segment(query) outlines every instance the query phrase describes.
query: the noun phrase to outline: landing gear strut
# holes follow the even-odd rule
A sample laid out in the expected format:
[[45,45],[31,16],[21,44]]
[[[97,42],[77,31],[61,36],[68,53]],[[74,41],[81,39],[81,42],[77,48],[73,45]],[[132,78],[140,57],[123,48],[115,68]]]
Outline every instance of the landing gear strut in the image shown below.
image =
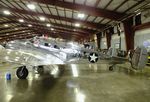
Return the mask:
[[16,72],[17,77],[20,79],[26,79],[26,78],[28,75],[28,68],[27,70],[26,66],[22,66],[18,68]]

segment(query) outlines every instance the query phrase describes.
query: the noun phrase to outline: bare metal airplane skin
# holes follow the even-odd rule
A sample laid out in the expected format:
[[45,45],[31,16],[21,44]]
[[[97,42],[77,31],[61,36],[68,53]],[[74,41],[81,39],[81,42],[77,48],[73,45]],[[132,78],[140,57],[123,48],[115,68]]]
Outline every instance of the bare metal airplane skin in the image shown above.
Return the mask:
[[[85,64],[91,62],[89,63],[106,64],[112,65],[109,68],[109,70],[113,70],[114,66],[117,64],[121,64],[127,62],[128,60],[127,58],[117,57],[115,50],[115,49],[112,48],[108,50],[108,53],[106,54],[105,55],[100,52],[89,49],[85,49],[81,47],[76,47],[73,45],[75,47],[71,47],[66,44],[62,45],[57,44],[59,43],[53,42],[47,42],[43,40],[38,42],[38,44],[32,43],[30,41],[26,40],[27,41],[14,41],[8,42],[4,49],[4,47],[2,45],[0,48],[0,58],[1,62],[5,62],[14,63],[18,64],[19,66],[16,72],[17,77],[20,79],[26,79],[26,78],[28,75],[28,69],[26,68],[30,67],[37,68],[37,70],[44,67],[45,66],[49,66],[53,67],[53,65],[62,64]],[[137,47],[135,50],[135,51],[131,60],[132,69],[133,68],[138,70],[140,69],[141,70],[145,67],[147,60],[147,52],[145,48],[143,47]],[[83,58],[83,53],[86,53],[84,52],[88,53],[87,56],[87,58]],[[42,43],[42,44],[39,43],[43,42]]]

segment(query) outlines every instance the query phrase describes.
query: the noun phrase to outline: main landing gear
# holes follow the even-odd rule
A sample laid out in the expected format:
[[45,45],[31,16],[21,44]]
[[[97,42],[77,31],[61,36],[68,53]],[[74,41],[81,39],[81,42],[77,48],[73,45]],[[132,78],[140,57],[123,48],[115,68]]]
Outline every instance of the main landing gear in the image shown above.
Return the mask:
[[27,68],[25,67],[27,66],[22,66],[18,68],[16,72],[17,77],[20,79],[26,79],[27,75],[28,77],[28,73],[29,73]]
[[113,71],[114,67],[113,69],[113,66],[109,66],[109,71]]

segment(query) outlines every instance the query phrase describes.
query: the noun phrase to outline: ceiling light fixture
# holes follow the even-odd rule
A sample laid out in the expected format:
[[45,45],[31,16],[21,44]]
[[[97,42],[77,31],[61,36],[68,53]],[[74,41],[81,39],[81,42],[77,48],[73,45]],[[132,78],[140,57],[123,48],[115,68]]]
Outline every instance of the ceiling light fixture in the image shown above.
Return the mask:
[[25,21],[23,19],[19,19],[19,22],[23,23]]
[[78,16],[78,18],[84,18],[85,16],[85,14],[81,13],[79,13]]
[[28,27],[32,27],[31,23],[30,25],[29,23]]
[[15,28],[15,30],[18,30],[18,28]]
[[54,29],[55,28],[51,28],[52,32]]
[[35,5],[31,4],[28,4],[27,7],[32,10],[36,9],[35,8]]
[[8,27],[8,24],[5,24],[4,27]]
[[6,15],[10,15],[10,12],[7,10],[5,10],[2,12]]
[[76,27],[80,27],[80,24],[78,23],[75,24]]
[[135,15],[140,15],[142,13],[140,12]]
[[41,17],[43,16],[39,17],[41,21],[45,21],[45,17]]
[[46,24],[47,28],[48,27],[52,26],[50,24]]

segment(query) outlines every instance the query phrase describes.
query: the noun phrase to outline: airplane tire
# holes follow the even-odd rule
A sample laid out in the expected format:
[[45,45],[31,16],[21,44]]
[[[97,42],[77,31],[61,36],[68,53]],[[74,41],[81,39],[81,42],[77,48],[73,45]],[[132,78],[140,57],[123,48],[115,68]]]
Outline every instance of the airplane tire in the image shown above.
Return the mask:
[[16,72],[17,77],[20,79],[26,79],[26,78],[28,75],[28,68],[27,70],[26,66],[22,66],[18,68]]
[[113,66],[110,66],[109,69],[109,71],[113,71]]

